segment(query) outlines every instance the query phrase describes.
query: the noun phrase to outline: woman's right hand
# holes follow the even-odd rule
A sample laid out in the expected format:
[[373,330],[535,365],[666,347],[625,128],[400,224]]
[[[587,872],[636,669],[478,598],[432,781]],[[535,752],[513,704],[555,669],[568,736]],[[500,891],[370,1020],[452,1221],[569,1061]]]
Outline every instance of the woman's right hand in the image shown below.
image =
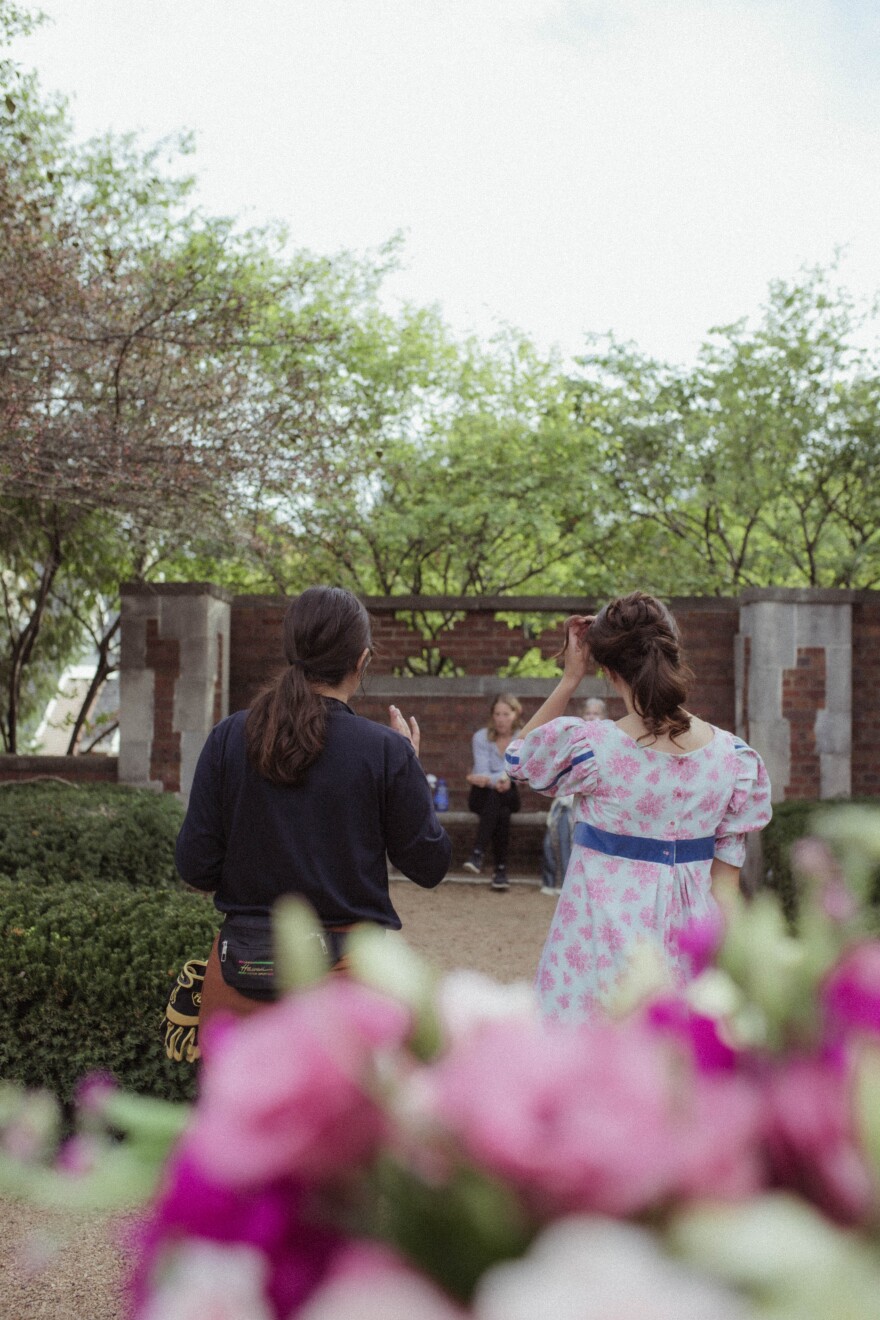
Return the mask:
[[408,723],[396,706],[392,705],[389,709],[389,719],[390,727],[410,741],[417,757],[419,755],[420,741],[420,730],[415,717],[411,717]]
[[562,656],[564,677],[578,683],[585,677],[592,663],[592,659],[587,634],[595,616],[569,616],[564,624],[565,640]]

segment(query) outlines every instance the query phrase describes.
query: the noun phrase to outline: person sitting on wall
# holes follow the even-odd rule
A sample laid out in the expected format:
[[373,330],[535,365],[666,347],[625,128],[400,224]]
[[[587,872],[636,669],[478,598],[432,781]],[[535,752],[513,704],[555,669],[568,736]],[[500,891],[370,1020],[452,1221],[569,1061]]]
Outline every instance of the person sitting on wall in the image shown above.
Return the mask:
[[506,869],[511,815],[521,809],[517,787],[508,776],[504,759],[506,749],[522,723],[522,706],[516,697],[509,693],[501,693],[493,698],[487,727],[479,729],[472,737],[473,767],[467,778],[470,787],[468,808],[480,817],[472,856],[464,863],[464,869],[476,875],[481,873],[486,850],[491,840],[493,850],[494,872],[491,887],[496,893],[510,889]]
[[[548,815],[542,850],[542,880],[541,893],[558,899],[571,855],[574,820],[574,795],[561,795],[553,799]],[[590,697],[583,702],[581,714],[585,722],[607,719],[606,703],[602,698]]]

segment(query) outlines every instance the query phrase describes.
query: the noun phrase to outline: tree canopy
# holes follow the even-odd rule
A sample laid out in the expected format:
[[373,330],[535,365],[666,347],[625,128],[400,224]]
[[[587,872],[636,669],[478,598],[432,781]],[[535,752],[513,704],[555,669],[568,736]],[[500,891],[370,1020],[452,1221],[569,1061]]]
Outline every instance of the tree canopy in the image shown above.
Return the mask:
[[[760,319],[711,330],[692,367],[652,360],[632,345],[592,339],[576,362],[538,351],[524,333],[508,328],[488,342],[454,336],[435,307],[388,308],[382,282],[399,257],[396,240],[375,253],[320,255],[298,249],[281,227],[250,229],[198,207],[188,139],[145,146],[131,135],[78,143],[64,102],[43,93],[34,76],[3,56],[2,46],[34,22],[23,6],[0,0],[0,745],[22,748],[63,665],[88,650],[96,659],[96,687],[117,664],[120,580],[209,579],[244,589],[293,592],[316,580],[341,582],[366,595],[578,593],[593,597],[640,587],[666,594],[735,593],[748,585],[875,586],[880,576],[880,495],[876,482],[880,362],[865,346],[870,315],[834,284],[834,267],[772,284]],[[444,621],[417,619],[428,639]],[[73,751],[84,726],[80,716],[70,730]]]

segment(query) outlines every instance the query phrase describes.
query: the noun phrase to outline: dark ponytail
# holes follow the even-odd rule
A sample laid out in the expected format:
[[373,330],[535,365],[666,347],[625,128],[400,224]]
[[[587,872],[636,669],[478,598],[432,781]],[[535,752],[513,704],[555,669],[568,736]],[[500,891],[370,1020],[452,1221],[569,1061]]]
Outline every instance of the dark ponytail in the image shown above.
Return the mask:
[[356,670],[361,655],[371,644],[369,616],[361,602],[348,590],[330,587],[310,587],[289,604],[283,621],[283,642],[287,668],[257,696],[248,713],[245,732],[248,759],[255,772],[280,786],[301,784],[307,770],[324,749],[326,710],[323,700],[314,690],[314,684],[335,687]]
[[667,734],[673,738],[689,730],[690,718],[683,709],[693,675],[683,658],[678,629],[672,614],[660,601],[642,592],[636,592],[611,602],[599,612],[586,634],[593,659],[598,665],[620,676],[630,686],[634,707],[652,736]]

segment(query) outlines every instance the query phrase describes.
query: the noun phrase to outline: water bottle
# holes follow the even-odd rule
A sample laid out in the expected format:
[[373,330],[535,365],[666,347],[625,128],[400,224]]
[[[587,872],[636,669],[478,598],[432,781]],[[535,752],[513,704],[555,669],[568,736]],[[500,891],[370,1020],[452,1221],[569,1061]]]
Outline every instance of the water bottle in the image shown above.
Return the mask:
[[449,794],[445,779],[441,777],[438,779],[436,789],[434,795],[434,802],[436,810],[440,812],[449,810]]

